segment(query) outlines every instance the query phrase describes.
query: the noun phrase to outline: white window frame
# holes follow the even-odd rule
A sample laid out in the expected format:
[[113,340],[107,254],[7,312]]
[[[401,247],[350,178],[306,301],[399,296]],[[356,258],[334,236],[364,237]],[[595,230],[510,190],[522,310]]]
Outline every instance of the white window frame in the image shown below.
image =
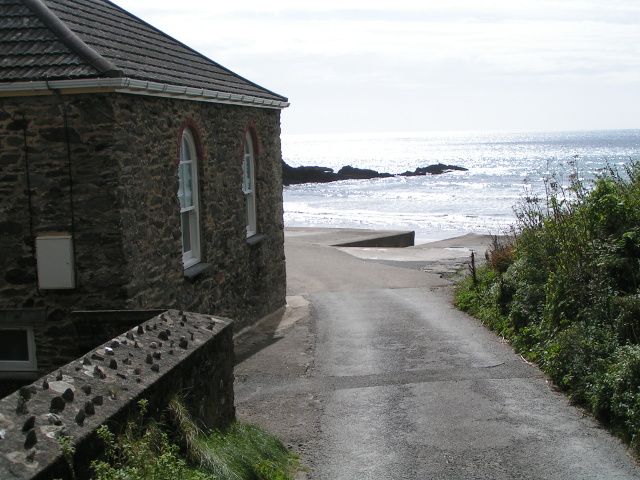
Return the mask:
[[257,234],[257,216],[255,182],[255,160],[253,140],[249,132],[245,134],[243,168],[243,178],[242,187],[245,199],[246,215],[246,226],[247,238],[251,237]]
[[[199,214],[198,169],[198,161],[194,138],[188,128],[185,128],[182,135],[180,147],[179,170],[178,174],[179,178],[179,185],[178,196],[180,203],[180,216],[183,252],[183,264],[185,269],[201,262],[201,248]],[[191,181],[189,186],[185,181],[183,172],[189,171]],[[191,197],[188,196],[188,188],[190,188]],[[185,227],[185,217],[188,223]],[[189,240],[187,247],[185,239]]]
[[9,379],[31,379],[37,376],[37,370],[36,347],[33,329],[32,327],[6,326],[0,327],[0,336],[5,331],[25,331],[27,335],[28,360],[13,361],[11,360],[0,360],[0,378]]

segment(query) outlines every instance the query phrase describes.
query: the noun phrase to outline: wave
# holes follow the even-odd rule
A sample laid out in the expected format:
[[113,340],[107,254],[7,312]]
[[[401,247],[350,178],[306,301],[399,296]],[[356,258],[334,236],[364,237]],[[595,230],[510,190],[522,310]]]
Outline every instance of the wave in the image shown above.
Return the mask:
[[466,167],[468,171],[421,177],[397,177],[368,180],[349,180],[326,184],[307,184],[284,187],[284,217],[286,226],[307,226],[415,230],[418,238],[438,238],[471,232],[494,233],[508,229],[514,221],[513,206],[526,195],[544,194],[544,179],[555,176],[562,186],[568,186],[574,177],[590,182],[605,168],[626,164],[631,158],[640,159],[640,130],[614,130],[577,132],[478,132],[357,134],[303,136],[297,135],[283,135],[283,159],[292,166],[315,165],[337,169],[345,165],[394,173],[399,173],[439,162]]

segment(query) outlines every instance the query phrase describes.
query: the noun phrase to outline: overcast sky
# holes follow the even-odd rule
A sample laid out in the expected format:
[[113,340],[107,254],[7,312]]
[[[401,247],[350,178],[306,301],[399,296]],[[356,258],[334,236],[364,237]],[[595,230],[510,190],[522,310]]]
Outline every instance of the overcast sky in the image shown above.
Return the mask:
[[334,133],[472,130],[563,130],[640,128],[640,0],[324,0],[317,2],[298,0],[244,0],[240,1],[202,0],[115,0],[115,3],[224,66],[266,88],[288,97],[292,105],[282,112],[283,133]]

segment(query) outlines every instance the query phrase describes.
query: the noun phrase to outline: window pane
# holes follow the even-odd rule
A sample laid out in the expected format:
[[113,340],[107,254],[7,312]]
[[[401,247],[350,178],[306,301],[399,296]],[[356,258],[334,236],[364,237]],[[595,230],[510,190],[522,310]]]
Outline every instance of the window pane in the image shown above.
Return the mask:
[[243,165],[243,192],[248,195],[251,191],[251,162],[251,155],[245,155]]
[[180,152],[180,161],[189,161],[194,159],[194,157],[191,146],[191,135],[186,129],[183,133]]
[[180,201],[181,208],[185,208],[193,206],[192,179],[192,163],[186,163],[184,164],[180,164],[179,169],[179,190],[178,194]]
[[184,169],[183,173],[184,177],[185,207],[193,206],[192,181],[192,165],[193,164],[189,163],[184,165]]
[[178,195],[181,209],[185,207],[185,203],[184,194],[185,196],[184,187],[184,179],[183,181],[184,176],[183,172],[184,168],[184,164],[180,164],[179,167],[179,186]]
[[29,361],[29,355],[27,331],[25,330],[2,330],[0,333],[0,361]]
[[181,213],[182,231],[182,235],[183,253],[188,252],[192,250],[191,243],[191,230],[190,213],[192,213],[188,211]]

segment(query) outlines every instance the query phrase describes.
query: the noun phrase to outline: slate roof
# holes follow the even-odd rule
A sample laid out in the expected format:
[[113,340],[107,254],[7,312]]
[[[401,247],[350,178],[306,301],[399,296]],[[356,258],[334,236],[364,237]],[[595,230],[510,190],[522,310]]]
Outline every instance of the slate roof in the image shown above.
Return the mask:
[[129,13],[107,0],[0,0],[0,84],[29,81],[83,79],[106,77],[118,77],[248,96],[280,102],[287,102],[286,98],[257,85],[223,67]]

